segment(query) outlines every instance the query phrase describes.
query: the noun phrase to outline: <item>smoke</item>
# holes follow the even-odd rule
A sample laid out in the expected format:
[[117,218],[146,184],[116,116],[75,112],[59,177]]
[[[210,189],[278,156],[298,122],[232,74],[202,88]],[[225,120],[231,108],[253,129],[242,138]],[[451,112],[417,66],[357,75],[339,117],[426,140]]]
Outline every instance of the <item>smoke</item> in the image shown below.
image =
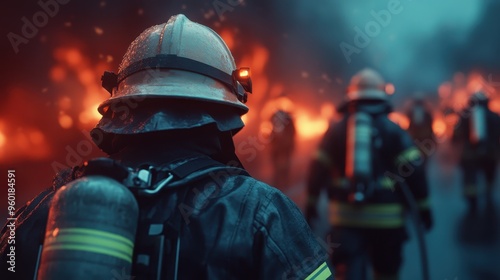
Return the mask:
[[[486,6],[486,1],[465,0],[458,3],[452,0],[434,1],[397,1],[393,0],[375,1],[319,1],[314,4],[308,1],[298,0],[290,4],[294,21],[298,21],[305,26],[313,38],[302,45],[311,50],[311,44],[321,44],[315,58],[320,64],[331,63],[330,70],[345,80],[362,68],[368,66],[380,70],[387,80],[396,84],[396,96],[403,98],[409,92],[418,90],[435,91],[441,82],[450,78],[456,70],[453,55],[455,50],[462,48],[467,42],[472,30],[481,19]],[[348,56],[340,47],[342,43],[348,44],[356,50]],[[360,29],[364,36],[364,41],[357,37]]]

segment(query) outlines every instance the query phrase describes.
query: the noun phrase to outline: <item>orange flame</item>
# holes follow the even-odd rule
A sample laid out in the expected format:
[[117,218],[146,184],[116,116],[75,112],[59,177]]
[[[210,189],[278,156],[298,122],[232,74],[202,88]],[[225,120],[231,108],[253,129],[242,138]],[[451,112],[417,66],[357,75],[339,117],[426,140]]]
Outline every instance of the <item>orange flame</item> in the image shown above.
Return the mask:
[[327,119],[320,117],[313,117],[306,111],[298,110],[296,114],[296,124],[297,132],[300,138],[304,139],[308,139],[315,138],[322,136],[326,131],[328,129],[329,123]]
[[59,102],[59,107],[62,112],[59,118],[59,124],[64,128],[68,128],[74,125],[72,115],[78,113],[78,120],[80,124],[85,126],[94,125],[101,117],[97,110],[98,105],[104,101],[106,96],[100,87],[99,80],[100,74],[107,68],[105,64],[99,64],[92,67],[87,59],[77,48],[60,48],[55,50],[54,56],[59,63],[52,68],[50,78],[57,83],[62,82],[69,72],[73,72],[80,84],[84,86],[85,92],[82,102],[84,108],[82,112],[78,112],[69,113],[71,101],[70,97],[63,97]]
[[389,119],[393,122],[401,127],[402,129],[407,130],[409,127],[410,122],[407,116],[399,112],[391,112],[388,116]]
[[435,118],[432,125],[432,129],[434,133],[437,137],[441,137],[444,136],[447,130],[447,126],[445,121],[441,118]]
[[1,148],[5,145],[6,141],[6,138],[3,132],[1,130],[0,132],[0,148]]
[[[51,151],[44,134],[39,130],[35,128],[26,128],[16,127],[16,129],[11,128],[11,129],[1,126],[0,135],[0,162],[11,162],[15,159],[33,160],[37,160],[45,158],[50,155]],[[6,135],[9,135],[8,139]]]

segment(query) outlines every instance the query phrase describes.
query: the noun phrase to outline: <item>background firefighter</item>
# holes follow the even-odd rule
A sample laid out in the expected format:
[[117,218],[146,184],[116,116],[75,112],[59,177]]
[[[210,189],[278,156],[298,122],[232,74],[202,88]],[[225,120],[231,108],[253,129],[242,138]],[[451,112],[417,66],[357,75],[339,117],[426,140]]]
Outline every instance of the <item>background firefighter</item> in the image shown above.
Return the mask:
[[292,161],[292,157],[295,146],[295,136],[296,132],[292,117],[289,113],[278,109],[271,118],[272,128],[270,139],[271,139],[270,148],[270,155],[272,164],[274,169],[273,176],[273,185],[284,192],[290,187],[290,170]]
[[457,149],[461,150],[460,165],[463,171],[463,193],[468,203],[469,207],[470,213],[476,213],[478,206],[478,172],[484,172],[487,185],[485,195],[487,208],[492,210],[493,204],[492,191],[495,178],[495,173],[500,152],[499,146],[500,132],[500,117],[488,108],[489,99],[484,92],[478,92],[471,95],[469,99],[468,105],[460,114],[459,121],[455,127],[452,139],[453,143],[457,145]]
[[[422,164],[422,158],[419,151],[413,144],[411,137],[398,126],[390,121],[387,116],[391,109],[384,90],[385,84],[381,76],[371,69],[364,69],[352,78],[348,90],[347,101],[338,111],[344,114],[341,121],[331,125],[320,144],[311,166],[308,184],[308,204],[306,210],[306,218],[310,224],[317,215],[317,205],[318,197],[322,189],[326,189],[329,200],[329,219],[332,229],[330,234],[333,242],[340,244],[332,256],[332,261],[336,268],[338,279],[365,279],[367,272],[367,258],[372,263],[375,279],[398,279],[398,272],[402,262],[402,246],[407,236],[404,226],[405,222],[404,210],[405,202],[402,197],[398,185],[398,181],[404,180],[410,187],[419,205],[421,217],[427,230],[431,228],[432,222],[428,200],[428,189]],[[356,178],[357,172],[365,177]]]
[[[428,142],[429,140],[435,143],[435,137],[434,133],[432,129],[433,120],[432,111],[428,104],[422,96],[419,94],[413,99],[412,99],[409,105],[409,109],[407,110],[406,114],[409,120],[409,126],[407,130],[410,135],[414,141],[418,141],[420,143]],[[420,150],[425,159],[426,159],[431,155],[424,153],[427,152],[421,149]]]
[[[98,107],[103,117],[91,134],[96,143],[114,162],[135,170],[146,165],[173,176],[156,196],[136,196],[139,207],[139,224],[135,244],[132,275],[138,279],[156,279],[158,268],[162,268],[161,279],[173,278],[186,279],[327,279],[332,275],[325,262],[326,256],[296,206],[279,191],[247,175],[235,154],[232,135],[244,127],[240,117],[249,110],[244,104],[247,92],[252,92],[248,72],[241,80],[232,55],[224,42],[212,29],[188,20],[184,15],[176,15],[164,24],[154,26],[146,30],[131,44],[124,57],[117,76],[108,72],[103,78],[103,86],[112,93],[112,97]],[[79,176],[80,166],[57,175],[53,187],[42,193],[17,213],[18,266],[24,268],[15,276],[24,279],[33,279],[39,246],[44,239],[48,208],[55,191]],[[86,248],[72,249],[63,247],[53,249],[53,255],[75,250],[81,255],[112,258],[109,251],[89,252]],[[3,229],[0,256],[2,273],[6,272],[7,234]],[[165,246],[143,247],[147,240],[158,234],[164,237]],[[85,279],[110,279],[114,273],[92,275],[96,271],[86,271]],[[72,262],[66,270],[79,270],[78,262]],[[58,237],[56,229],[47,235]],[[102,211],[108,211],[107,205],[102,205]],[[137,258],[139,252],[143,258]]]

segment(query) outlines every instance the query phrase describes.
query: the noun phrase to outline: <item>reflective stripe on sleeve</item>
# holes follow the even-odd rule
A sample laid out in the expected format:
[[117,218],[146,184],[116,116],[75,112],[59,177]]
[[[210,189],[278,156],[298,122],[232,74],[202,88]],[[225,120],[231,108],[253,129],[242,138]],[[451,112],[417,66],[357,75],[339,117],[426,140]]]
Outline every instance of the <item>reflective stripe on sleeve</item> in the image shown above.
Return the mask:
[[324,280],[331,276],[332,274],[325,261],[321,265],[308,276],[304,279],[307,280]]
[[396,164],[398,165],[407,162],[411,162],[415,161],[420,160],[422,156],[420,150],[419,151],[417,147],[413,147],[409,148],[400,153],[396,160]]
[[394,228],[404,226],[404,209],[402,205],[397,203],[377,204],[359,205],[355,205],[333,201],[329,204],[329,220],[332,225],[360,227],[379,228]]

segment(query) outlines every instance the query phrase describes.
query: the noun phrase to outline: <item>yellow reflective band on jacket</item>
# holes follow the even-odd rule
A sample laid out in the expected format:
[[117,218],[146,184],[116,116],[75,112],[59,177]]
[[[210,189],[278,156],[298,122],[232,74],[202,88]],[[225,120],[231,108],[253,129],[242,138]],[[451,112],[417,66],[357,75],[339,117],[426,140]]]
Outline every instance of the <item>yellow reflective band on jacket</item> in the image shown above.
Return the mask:
[[132,262],[133,248],[133,242],[129,239],[117,234],[107,232],[88,228],[63,228],[47,233],[45,239],[44,250],[68,250],[83,251],[106,255],[124,260],[130,263]]
[[422,155],[420,151],[417,147],[411,147],[400,153],[396,160],[396,164],[398,165],[402,163],[411,162],[416,161],[421,159]]
[[428,198],[424,198],[426,199],[422,199],[418,201],[417,202],[418,207],[420,210],[424,210],[429,208],[430,204],[430,202]]
[[324,280],[331,276],[332,274],[325,261],[319,267],[308,276],[304,279],[307,280]]
[[332,201],[329,206],[330,210],[329,217],[331,225],[344,226],[378,228],[395,228],[404,226],[404,209],[402,205],[397,203],[377,204],[356,205],[334,201]]
[[[348,179],[344,177],[339,177],[341,178],[335,178],[332,180],[332,184],[334,188],[348,189],[349,187],[349,181]],[[379,181],[380,186],[385,189],[388,189],[393,190],[396,184],[396,181],[386,176],[383,176]]]
[[382,188],[389,189],[393,190],[396,184],[396,180],[389,178],[391,177],[384,176],[380,181]]
[[314,158],[314,159],[319,162],[328,167],[332,166],[332,161],[330,157],[324,150],[319,149],[315,151]]

